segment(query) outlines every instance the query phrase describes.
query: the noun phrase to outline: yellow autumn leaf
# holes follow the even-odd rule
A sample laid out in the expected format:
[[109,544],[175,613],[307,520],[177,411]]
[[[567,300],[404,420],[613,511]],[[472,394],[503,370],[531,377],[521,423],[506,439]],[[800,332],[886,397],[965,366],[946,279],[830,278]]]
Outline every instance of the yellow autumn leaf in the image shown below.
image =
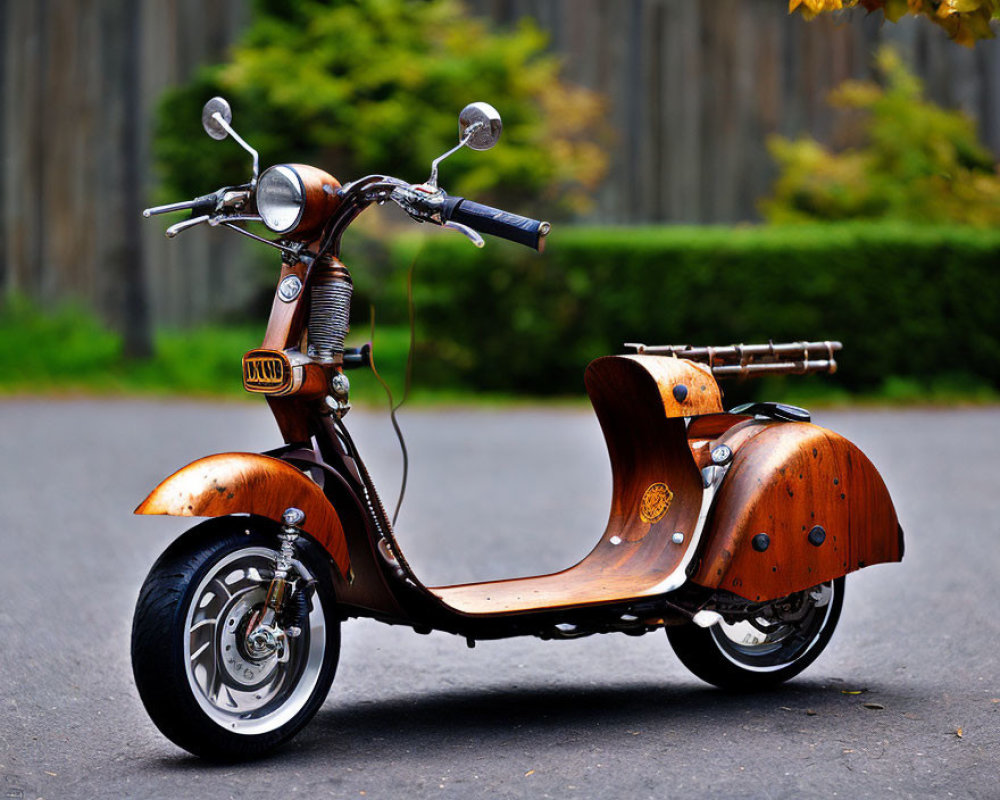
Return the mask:
[[881,10],[888,21],[897,22],[906,15],[922,16],[945,30],[953,41],[972,48],[976,41],[995,37],[990,22],[1000,18],[1000,0],[789,0],[789,13],[797,10],[807,19],[812,19],[822,13],[860,5],[870,12]]

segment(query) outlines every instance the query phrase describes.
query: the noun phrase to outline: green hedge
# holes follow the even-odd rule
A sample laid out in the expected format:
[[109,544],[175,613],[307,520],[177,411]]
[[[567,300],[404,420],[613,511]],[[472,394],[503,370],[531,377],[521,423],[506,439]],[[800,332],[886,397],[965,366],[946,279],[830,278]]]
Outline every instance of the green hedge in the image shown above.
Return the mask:
[[1000,232],[878,223],[793,227],[733,228],[564,228],[553,233],[544,256],[491,238],[481,252],[457,234],[398,239],[392,246],[393,286],[388,304],[398,316],[403,273],[416,256],[415,290],[420,342],[418,382],[426,384],[460,384],[491,390],[543,393],[579,393],[584,365],[596,356],[624,351],[623,342],[711,344],[836,339],[845,343],[835,384],[859,393],[878,389],[890,376],[928,383],[941,378],[1000,388]]

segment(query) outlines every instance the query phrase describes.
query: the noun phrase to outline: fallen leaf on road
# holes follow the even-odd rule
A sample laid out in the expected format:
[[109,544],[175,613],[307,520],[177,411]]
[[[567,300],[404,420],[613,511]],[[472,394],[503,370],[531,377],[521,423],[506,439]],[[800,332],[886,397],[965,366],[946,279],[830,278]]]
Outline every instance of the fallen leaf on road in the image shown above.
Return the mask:
[[959,738],[963,737],[964,732],[962,727],[958,727],[955,731],[955,735]]
[[525,773],[525,777],[527,777],[533,775],[535,772],[535,770],[533,769]]
[[847,695],[859,695],[870,691],[866,688],[862,688],[855,690],[849,690],[845,689],[841,690],[841,693]]
[[878,703],[872,702],[867,702],[862,704],[866,708],[874,710],[884,710],[884,705]]
[[805,714],[809,716],[813,716],[818,715],[816,711],[812,709],[806,709]]

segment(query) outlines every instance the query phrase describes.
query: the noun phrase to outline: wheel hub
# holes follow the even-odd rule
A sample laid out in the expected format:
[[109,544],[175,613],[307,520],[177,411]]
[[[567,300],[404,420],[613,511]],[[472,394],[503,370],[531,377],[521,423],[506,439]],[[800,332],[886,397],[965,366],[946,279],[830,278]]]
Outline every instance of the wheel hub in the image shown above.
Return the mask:
[[279,662],[277,642],[271,649],[265,642],[262,646],[251,647],[245,633],[252,617],[262,607],[266,593],[262,588],[253,588],[234,598],[220,628],[218,651],[222,678],[227,684],[243,690],[250,690],[268,682]]

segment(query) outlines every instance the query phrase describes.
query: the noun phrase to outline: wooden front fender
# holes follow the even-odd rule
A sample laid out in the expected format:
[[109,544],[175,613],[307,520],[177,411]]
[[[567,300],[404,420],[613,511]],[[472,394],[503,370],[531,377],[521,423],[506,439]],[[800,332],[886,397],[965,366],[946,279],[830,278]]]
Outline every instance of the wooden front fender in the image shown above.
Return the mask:
[[328,551],[342,574],[347,576],[350,564],[344,529],[338,514],[318,485],[293,466],[277,458],[249,453],[227,453],[205,457],[188,465],[161,482],[133,513],[145,515],[160,514],[176,516],[217,517],[235,513],[248,513],[266,517],[280,523],[284,510],[291,506],[301,509],[307,515],[303,529]]
[[903,537],[891,499],[880,475],[862,452],[843,437],[814,425],[802,423],[770,423],[736,450],[733,462],[721,487],[703,539],[705,545],[692,580],[701,585],[728,591],[753,601],[775,599],[830,580],[870,564],[902,560]]

